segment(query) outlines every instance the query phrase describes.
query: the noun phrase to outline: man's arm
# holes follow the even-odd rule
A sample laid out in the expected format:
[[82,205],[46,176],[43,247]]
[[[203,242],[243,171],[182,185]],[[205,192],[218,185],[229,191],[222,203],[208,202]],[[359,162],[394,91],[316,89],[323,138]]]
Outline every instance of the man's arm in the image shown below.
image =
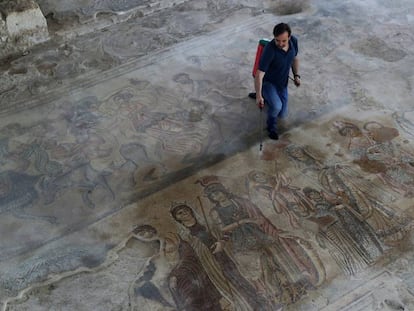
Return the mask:
[[301,82],[300,79],[301,78],[299,74],[299,61],[298,57],[295,57],[292,64],[292,70],[294,78],[294,82],[297,87],[299,87]]
[[264,106],[264,100],[262,96],[262,89],[263,79],[265,72],[262,71],[258,69],[255,76],[255,84],[256,98],[256,102],[259,108],[263,108]]

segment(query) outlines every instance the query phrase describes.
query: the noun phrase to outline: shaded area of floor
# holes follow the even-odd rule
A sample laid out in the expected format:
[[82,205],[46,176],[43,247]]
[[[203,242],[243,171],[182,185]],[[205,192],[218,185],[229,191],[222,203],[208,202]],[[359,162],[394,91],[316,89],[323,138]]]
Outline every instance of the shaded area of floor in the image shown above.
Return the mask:
[[[106,310],[110,309],[155,310],[317,310],[371,310],[412,306],[414,287],[412,267],[412,230],[414,179],[414,112],[411,106],[413,75],[409,65],[414,63],[412,30],[413,16],[404,0],[387,6],[380,1],[369,7],[356,2],[337,4],[316,0],[302,12],[287,16],[275,16],[270,9],[261,13],[256,8],[240,5],[221,10],[191,1],[176,8],[80,37],[57,48],[53,43],[9,64],[2,79],[10,87],[1,93],[0,162],[1,166],[0,297],[7,310]],[[247,94],[252,88],[251,68],[258,37],[270,37],[275,20],[289,21],[300,40],[302,86],[298,89],[290,86],[290,117],[278,142],[265,140],[262,153],[257,146],[262,137],[259,112]]]

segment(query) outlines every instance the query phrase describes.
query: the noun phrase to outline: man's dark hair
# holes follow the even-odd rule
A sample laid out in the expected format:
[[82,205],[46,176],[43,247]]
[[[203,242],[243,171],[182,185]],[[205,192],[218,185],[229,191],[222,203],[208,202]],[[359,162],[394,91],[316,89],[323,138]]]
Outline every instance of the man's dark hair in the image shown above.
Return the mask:
[[276,25],[275,26],[273,30],[273,35],[276,37],[284,33],[284,32],[288,32],[289,38],[291,35],[291,29],[289,25],[285,23],[280,23]]

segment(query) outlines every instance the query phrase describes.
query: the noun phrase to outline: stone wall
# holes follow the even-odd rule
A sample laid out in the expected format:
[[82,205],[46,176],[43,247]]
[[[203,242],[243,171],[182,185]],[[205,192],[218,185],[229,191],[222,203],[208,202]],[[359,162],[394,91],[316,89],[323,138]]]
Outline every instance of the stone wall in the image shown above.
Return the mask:
[[37,3],[33,0],[18,0],[14,1],[0,1],[0,8],[1,17],[0,26],[0,48],[1,46],[0,59],[11,54],[18,53],[26,50],[36,44],[47,41],[49,37],[48,29],[46,20],[41,11]]
[[171,8],[189,0],[13,0],[0,0],[0,11],[1,15],[0,30],[0,59],[26,50],[35,44],[46,41],[49,37],[58,38],[64,41],[80,35],[96,31],[114,24],[124,22],[132,17],[149,15],[160,10]]
[[58,19],[67,16],[76,16],[80,22],[87,22],[96,19],[97,14],[107,14],[118,15],[129,14],[137,11],[142,15],[146,15],[158,10],[171,7],[180,3],[185,2],[189,0],[37,0],[38,3],[45,15],[52,14]]

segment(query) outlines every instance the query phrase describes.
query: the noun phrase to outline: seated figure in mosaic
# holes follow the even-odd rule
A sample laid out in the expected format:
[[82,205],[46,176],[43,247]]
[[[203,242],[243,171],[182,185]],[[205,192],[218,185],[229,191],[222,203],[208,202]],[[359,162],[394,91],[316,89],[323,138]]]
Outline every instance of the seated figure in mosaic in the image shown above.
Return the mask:
[[168,276],[169,287],[175,301],[179,310],[198,311],[220,311],[224,310],[221,304],[222,296],[210,279],[199,259],[189,243],[181,239],[178,235],[174,234],[174,241],[169,248],[164,249],[168,256],[174,256],[176,261],[175,265]]
[[159,245],[159,251],[149,258],[144,268],[139,274],[130,289],[130,301],[132,310],[142,310],[142,308],[147,308],[153,310],[189,310],[193,311],[200,310],[210,310],[221,311],[222,309],[219,303],[221,296],[212,284],[194,253],[188,243],[182,240],[175,234],[169,234],[164,238],[159,237],[155,228],[149,225],[141,225],[134,229],[133,233],[136,238],[144,242],[157,242]]
[[232,306],[232,310],[248,311],[251,310],[275,310],[275,306],[272,306],[240,272],[234,260],[227,252],[224,246],[224,242],[221,238],[220,234],[216,229],[207,224],[203,225],[196,215],[195,211],[185,203],[178,203],[172,207],[171,212],[172,217],[177,221],[180,234],[184,240],[188,241],[195,251],[209,276],[216,287],[229,302]]

